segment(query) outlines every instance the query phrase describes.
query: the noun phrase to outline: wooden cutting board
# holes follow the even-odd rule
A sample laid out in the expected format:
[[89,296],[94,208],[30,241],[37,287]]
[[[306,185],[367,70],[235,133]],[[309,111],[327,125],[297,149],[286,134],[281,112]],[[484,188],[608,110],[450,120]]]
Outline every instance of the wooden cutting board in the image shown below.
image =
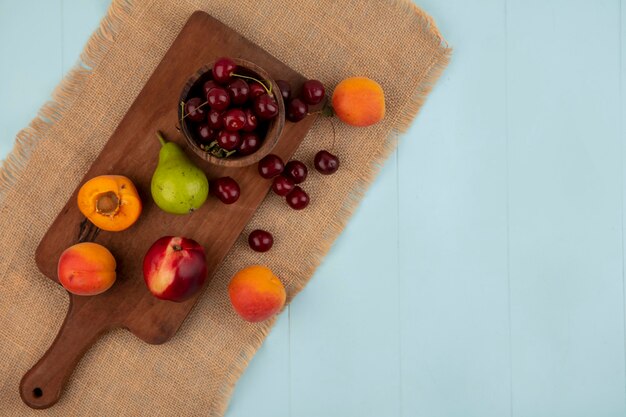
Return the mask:
[[[154,241],[163,236],[176,235],[192,238],[204,246],[207,254],[209,279],[228,252],[267,193],[272,182],[258,176],[256,164],[245,168],[217,168],[200,159],[187,149],[188,156],[207,173],[209,179],[229,175],[241,185],[241,197],[234,205],[224,205],[212,196],[199,211],[183,216],[167,214],[156,207],[150,196],[151,175],[156,167],[160,145],[155,135],[158,129],[185,149],[185,140],[176,128],[179,95],[188,78],[199,68],[221,56],[241,58],[255,63],[266,70],[273,78],[287,80],[294,86],[301,86],[305,78],[225,25],[203,12],[197,12],[192,15],[79,185],[96,176],[106,174],[126,175],[136,184],[144,204],[143,212],[138,222],[128,230],[116,233],[101,231],[94,240],[110,249],[118,263],[118,278],[113,287],[103,294],[89,297],[70,295],[70,304],[66,319],[49,350],[24,376],[20,385],[20,394],[26,404],[34,408],[48,408],[59,399],[64,385],[81,357],[100,335],[110,329],[119,327],[127,329],[147,343],[160,344],[171,338],[181,325],[201,293],[182,303],[158,300],[151,295],[145,285],[142,273],[143,256]],[[78,242],[81,224],[85,220],[76,205],[77,188],[42,240],[36,252],[36,263],[43,274],[57,282],[57,264],[60,254],[68,247]],[[296,124],[287,122],[274,152],[286,160],[294,153],[317,116],[310,116]]]

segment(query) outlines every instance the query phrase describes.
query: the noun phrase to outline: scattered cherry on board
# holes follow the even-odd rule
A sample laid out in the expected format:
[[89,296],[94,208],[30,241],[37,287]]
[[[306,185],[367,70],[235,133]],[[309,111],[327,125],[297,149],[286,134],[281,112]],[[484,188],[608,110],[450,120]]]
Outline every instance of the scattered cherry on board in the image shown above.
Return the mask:
[[240,188],[237,182],[233,178],[229,177],[222,177],[211,181],[210,186],[210,192],[219,199],[222,203],[227,204],[233,204],[239,199],[240,195]]

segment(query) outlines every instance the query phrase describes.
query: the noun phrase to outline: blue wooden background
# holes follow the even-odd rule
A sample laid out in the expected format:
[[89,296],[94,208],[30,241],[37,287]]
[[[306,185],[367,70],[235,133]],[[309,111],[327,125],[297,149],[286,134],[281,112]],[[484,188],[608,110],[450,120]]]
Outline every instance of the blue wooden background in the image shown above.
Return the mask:
[[[624,110],[622,105],[625,13],[620,0],[417,0],[417,4],[431,13],[455,51],[452,62],[394,156],[388,162],[318,273],[280,320],[239,383],[227,415],[264,417],[375,416],[626,416],[624,245]],[[0,155],[6,155],[18,130],[26,125],[76,58],[108,6],[108,0],[0,0]]]

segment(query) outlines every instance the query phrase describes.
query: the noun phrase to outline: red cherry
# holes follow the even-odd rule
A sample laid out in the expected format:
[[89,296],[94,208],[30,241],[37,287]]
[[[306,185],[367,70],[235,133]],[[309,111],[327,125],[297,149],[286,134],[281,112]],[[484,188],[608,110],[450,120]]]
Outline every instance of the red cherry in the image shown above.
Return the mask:
[[262,119],[267,120],[274,118],[278,113],[278,106],[275,100],[267,94],[263,94],[256,98],[253,104],[253,109],[255,113],[258,117]]
[[301,210],[307,207],[309,203],[309,197],[307,193],[299,186],[295,186],[293,190],[287,194],[286,199],[288,205],[292,208],[296,210]]
[[270,179],[278,175],[282,172],[284,168],[284,164],[281,158],[273,154],[269,154],[259,161],[258,166],[258,172],[263,178]]
[[287,105],[286,116],[287,119],[292,122],[297,122],[303,119],[307,116],[308,112],[308,106],[302,99],[296,98],[290,101],[289,101]]
[[303,84],[302,91],[302,98],[307,104],[314,105],[320,103],[323,99],[325,95],[325,89],[323,85],[320,81],[316,80],[308,80]]
[[203,85],[203,89],[205,97],[212,88],[219,87],[219,85],[213,80],[207,80]]
[[254,81],[249,83],[249,97],[253,99],[257,97],[266,93],[266,89],[258,82]]
[[270,250],[273,245],[273,236],[269,232],[262,230],[258,229],[253,231],[249,234],[248,241],[249,245],[254,251],[261,252],[266,252]]
[[244,104],[248,100],[249,94],[249,87],[247,82],[241,78],[237,78],[228,85],[227,90],[231,98],[231,102],[237,105]]
[[255,130],[258,126],[258,122],[257,117],[251,109],[246,109],[244,110],[245,116],[245,124],[243,128],[243,130],[247,132],[251,132]]
[[287,195],[295,186],[292,180],[286,177],[280,175],[275,177],[273,181],[272,188],[274,192],[278,195],[283,197]]
[[223,121],[225,129],[232,131],[238,131],[242,129],[245,125],[246,121],[246,116],[243,110],[235,108],[236,109],[231,109],[226,111],[223,116]]
[[208,113],[208,125],[213,129],[221,129],[223,126],[223,113],[217,110],[210,110]]
[[196,131],[197,135],[201,142],[206,143],[208,143],[212,141],[215,137],[217,132],[213,129],[208,125],[208,124],[205,123],[201,124],[196,127]]
[[214,64],[212,70],[213,77],[215,81],[221,84],[224,84],[230,81],[232,73],[234,72],[237,66],[230,58],[224,57],[217,60]]
[[207,116],[207,109],[206,105],[202,106],[203,102],[200,98],[195,97],[188,100],[185,104],[185,117],[191,120],[196,122],[200,122],[205,120]]
[[339,167],[339,160],[336,156],[325,150],[320,150],[315,156],[314,161],[314,165],[317,171],[319,171],[321,174],[328,175],[335,173]]
[[232,150],[236,149],[239,145],[241,141],[240,135],[236,132],[225,130],[219,132],[216,140],[220,147],[227,150]]
[[227,91],[221,87],[215,87],[210,90],[207,94],[207,100],[211,109],[215,110],[220,111],[224,110],[228,108],[230,104],[230,98]]
[[241,135],[241,142],[238,148],[238,153],[243,156],[249,155],[257,151],[261,146],[261,140],[258,134],[254,132],[246,132]]
[[237,182],[233,178],[229,177],[222,177],[211,181],[209,188],[212,194],[216,196],[221,201],[225,204],[233,204],[239,199],[240,195],[240,188]]
[[286,164],[283,175],[291,179],[295,184],[299,184],[303,182],[307,178],[308,170],[306,166],[303,162],[296,160],[292,160]]
[[287,81],[283,80],[276,80],[276,83],[279,87],[282,96],[285,103],[287,103],[291,96],[291,87],[289,83]]

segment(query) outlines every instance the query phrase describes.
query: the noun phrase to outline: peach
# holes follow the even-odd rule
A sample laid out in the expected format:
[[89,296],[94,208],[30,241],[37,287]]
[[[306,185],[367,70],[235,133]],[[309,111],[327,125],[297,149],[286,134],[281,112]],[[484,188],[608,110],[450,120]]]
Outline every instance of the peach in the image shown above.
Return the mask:
[[365,77],[352,77],[343,80],[338,84],[333,93],[332,100],[332,106],[336,116],[348,125],[360,127],[364,127],[372,125],[383,119],[385,115],[385,99],[383,89],[377,82]]
[[166,236],[159,239],[152,245],[144,257],[143,266],[143,271],[145,283],[152,294],[159,299],[181,302],[190,298],[201,289],[207,277],[207,263],[204,248],[197,242],[190,238]]
[[255,265],[243,269],[234,275],[228,287],[229,296],[234,309],[244,320],[251,322],[261,322],[271,317],[277,313],[283,308],[286,298],[285,288],[281,282],[273,273],[270,269],[264,266]]
[[71,246],[61,254],[58,264],[58,278],[63,287],[73,294],[80,295],[94,295],[99,294],[107,290],[112,286],[116,279],[116,263],[115,259],[108,249],[101,245],[95,243],[85,242]]

